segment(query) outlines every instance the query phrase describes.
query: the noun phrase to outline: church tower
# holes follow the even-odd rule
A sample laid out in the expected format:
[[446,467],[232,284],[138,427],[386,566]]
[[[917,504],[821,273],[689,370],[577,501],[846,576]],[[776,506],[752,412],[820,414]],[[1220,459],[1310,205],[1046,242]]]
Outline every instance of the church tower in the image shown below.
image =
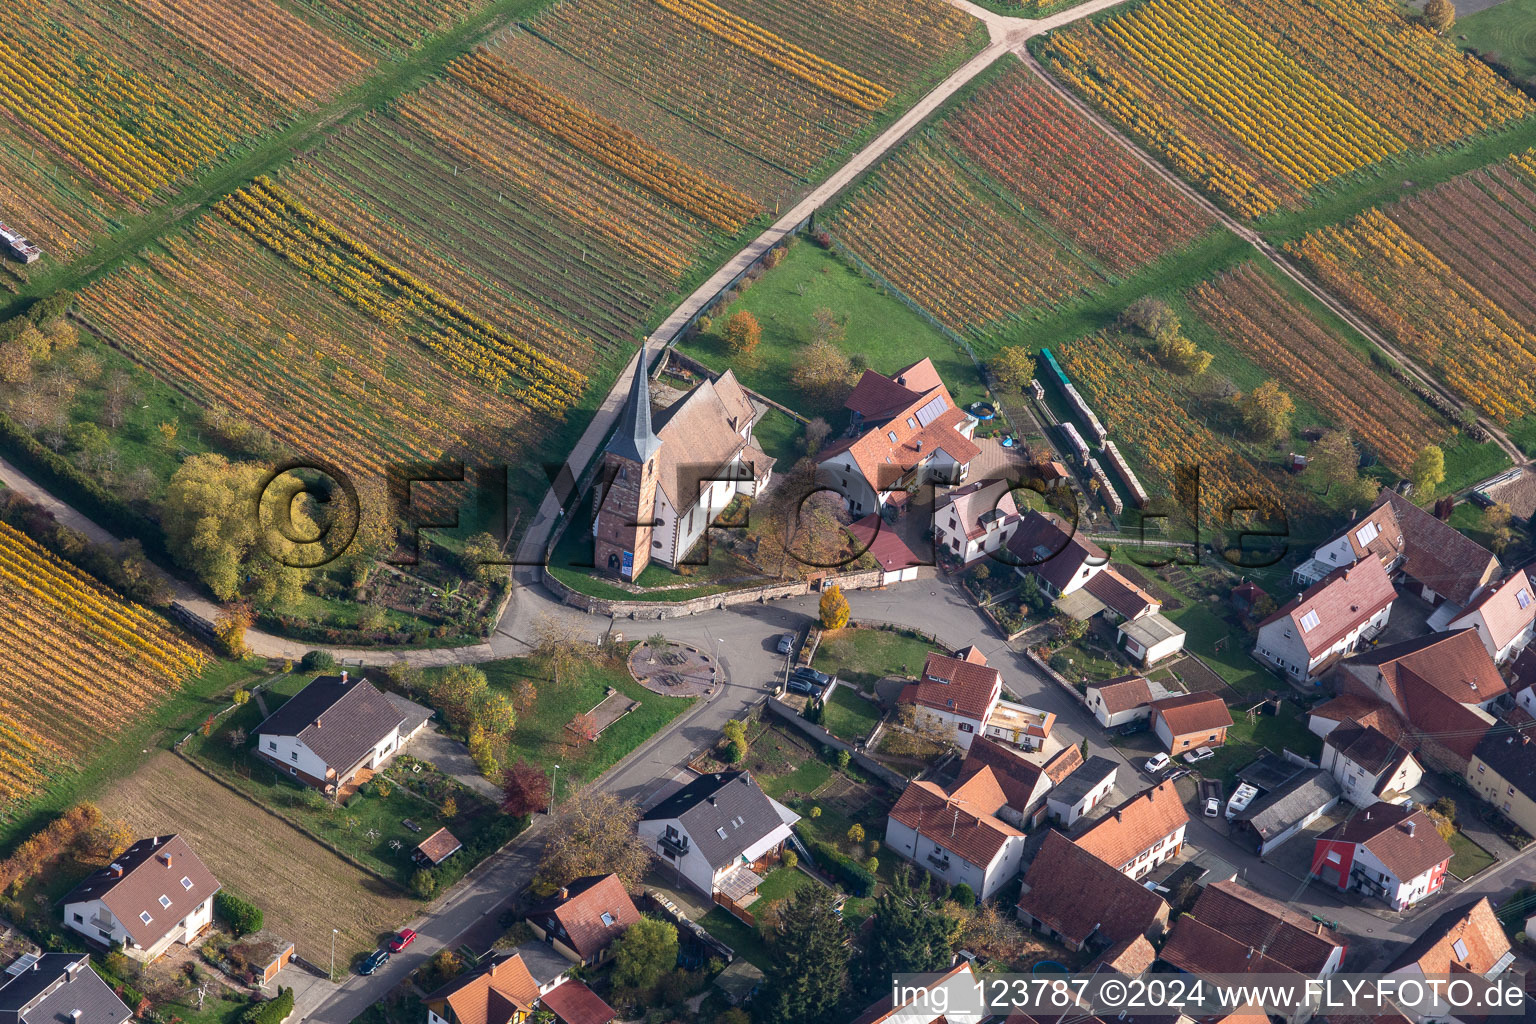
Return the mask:
[[655,510],[657,462],[662,442],[652,431],[647,346],[642,342],[627,404],[614,435],[605,449],[603,470],[599,482],[599,506],[594,527],[594,561],[598,569],[629,580],[637,578],[650,561]]

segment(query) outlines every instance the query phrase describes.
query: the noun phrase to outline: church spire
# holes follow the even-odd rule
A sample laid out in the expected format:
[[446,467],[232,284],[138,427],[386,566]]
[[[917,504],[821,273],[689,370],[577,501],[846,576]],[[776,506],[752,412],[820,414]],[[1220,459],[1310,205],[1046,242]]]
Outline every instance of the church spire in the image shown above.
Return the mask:
[[644,465],[656,453],[662,443],[652,431],[648,365],[649,361],[647,342],[643,340],[631,387],[629,400],[607,449],[612,454]]

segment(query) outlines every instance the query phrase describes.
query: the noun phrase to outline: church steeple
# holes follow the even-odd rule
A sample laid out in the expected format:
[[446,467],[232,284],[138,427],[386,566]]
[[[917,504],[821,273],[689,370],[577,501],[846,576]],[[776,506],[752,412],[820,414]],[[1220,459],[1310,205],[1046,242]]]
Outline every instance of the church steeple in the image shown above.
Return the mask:
[[616,456],[644,465],[656,454],[663,442],[652,432],[648,363],[648,345],[643,341],[631,386],[629,399],[618,426],[606,450]]

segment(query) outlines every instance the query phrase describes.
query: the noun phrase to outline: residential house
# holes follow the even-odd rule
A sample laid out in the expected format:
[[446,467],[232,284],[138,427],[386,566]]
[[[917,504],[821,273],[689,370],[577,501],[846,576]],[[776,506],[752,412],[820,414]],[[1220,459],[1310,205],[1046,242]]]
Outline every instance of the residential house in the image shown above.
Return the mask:
[[1354,890],[1382,900],[1395,910],[1404,910],[1440,890],[1453,852],[1424,811],[1386,804],[1365,808],[1319,837],[1314,844],[1312,871],[1323,883],[1335,885],[1341,890]]
[[1365,696],[1354,693],[1343,693],[1313,707],[1309,712],[1308,729],[1313,733],[1324,739],[1339,725],[1350,722],[1376,729],[1394,740],[1400,740],[1409,733],[1408,726],[1392,708],[1374,696]]
[[105,867],[91,873],[62,899],[64,925],[101,947],[119,943],[126,955],[145,962],[156,960],[176,941],[190,946],[211,925],[213,898],[222,886],[179,834],[169,834],[138,840]]
[[857,545],[875,559],[880,568],[882,585],[915,580],[921,568],[935,563],[931,546],[925,556],[913,551],[899,531],[878,514],[872,513],[848,525],[847,529]]
[[1235,840],[1245,832],[1260,856],[1268,854],[1335,807],[1343,796],[1342,788],[1330,773],[1321,769],[1308,769],[1298,772],[1281,785],[1264,793],[1234,818],[1232,836]]
[[1056,831],[1050,831],[1024,877],[1017,905],[1019,920],[1074,952],[1102,949],[1137,938],[1157,940],[1168,926],[1169,906],[1162,898]]
[[1132,658],[1143,665],[1149,665],[1183,649],[1185,632],[1161,614],[1161,603],[1149,593],[1129,580],[1112,566],[1104,566],[1088,576],[1081,586],[1059,596],[1055,604],[1058,611],[1073,618],[1086,621],[1099,618],[1117,630],[1117,643],[1124,647]]
[[852,1024],[977,1024],[993,1019],[980,1000],[979,984],[969,961],[962,960],[929,985],[912,991],[902,990],[902,1002],[897,1006],[895,989],[872,1004],[854,1020]]
[[867,369],[845,403],[852,416],[846,436],[833,442],[817,456],[818,478],[845,497],[850,511],[859,516],[905,506],[910,492],[929,480],[957,485],[965,480],[971,462],[981,451],[971,438],[978,422],[955,403],[930,360],[926,358],[888,377]]
[[639,920],[639,912],[618,876],[610,874],[582,877],[559,889],[555,895],[531,909],[527,915],[528,922],[535,934],[568,959],[586,966],[595,966],[609,959],[613,942],[631,925]]
[[1085,690],[1085,704],[1102,726],[1108,729],[1121,727],[1136,721],[1149,719],[1152,702],[1168,695],[1166,689],[1138,674],[1127,674],[1099,683],[1089,683]]
[[1224,701],[1215,694],[1207,692],[1194,692],[1159,699],[1151,703],[1151,729],[1168,752],[1177,754],[1199,747],[1217,747],[1225,744],[1227,729],[1234,723]]
[[998,670],[988,665],[985,655],[974,645],[960,651],[953,657],[929,652],[920,679],[904,687],[898,698],[898,704],[914,706],[919,721],[941,732],[963,750],[969,747],[974,736],[984,731],[1001,699],[1002,677]]
[[594,565],[623,579],[636,579],[652,560],[674,567],[686,561],[707,529],[737,495],[756,496],[770,483],[774,461],[756,446],[752,432],[759,412],[729,369],[716,380],[703,380],[656,417],[653,429],[646,348],[643,344],[628,400],[615,433],[604,450],[601,483],[594,490]]
[[1019,871],[1026,836],[998,815],[1009,802],[992,767],[983,767],[948,791],[929,781],[910,782],[888,816],[885,848],[920,866],[949,886],[966,883],[979,899],[987,899]]
[[1108,812],[1076,839],[1078,845],[1134,879],[1140,878],[1159,864],[1176,856],[1182,847],[1188,820],[1187,812],[1172,782],[1162,782],[1132,797]]
[[427,1024],[523,1024],[535,1009],[542,993],[519,953],[495,956],[491,961],[448,982],[426,996],[423,1001],[427,1011]]
[[599,996],[579,980],[571,980],[543,995],[540,1001],[542,1008],[553,1014],[559,1024],[611,1024],[617,1017],[616,1011]]
[[1425,765],[1458,775],[1464,773],[1474,748],[1495,719],[1487,709],[1509,689],[1475,631],[1468,629],[1436,633],[1377,648],[1340,663],[1334,685],[1339,692],[1378,699],[1392,708],[1408,724],[1408,740],[1416,745],[1416,754]]
[[1423,776],[1423,769],[1408,746],[1372,726],[1365,726],[1350,720],[1330,731],[1325,740],[1320,765],[1330,773],[1342,789],[1345,799],[1357,807],[1366,808],[1380,802],[1398,804],[1407,801],[1409,792],[1418,786]]
[[[1487,897],[1463,902],[1442,914],[1426,927],[1415,941],[1386,968],[1386,973],[1429,978],[1466,974],[1491,979],[1504,972],[1516,959],[1509,940],[1499,922]],[[1449,1005],[1434,1005],[1424,1010],[1415,1010],[1411,1015],[1418,1024],[1460,1020],[1467,1024],[1483,1020],[1482,1015],[1460,1019],[1453,1014]]]
[[134,1014],[92,968],[87,954],[54,952],[26,955],[8,967],[5,976],[0,979],[0,1023],[15,1024],[126,1024]]
[[408,737],[401,732],[409,716],[365,679],[352,679],[345,670],[337,676],[318,676],[261,723],[255,730],[257,751],[267,762],[301,782],[339,797],[347,796],[397,753]]
[[1447,626],[1448,630],[1473,629],[1496,664],[1503,664],[1523,651],[1536,631],[1536,587],[1525,569],[1518,569],[1504,579],[1485,586]]
[[[1333,938],[1327,927],[1231,880],[1206,885],[1191,910],[1176,920],[1160,953],[1161,959],[1178,970],[1199,974],[1257,974],[1296,975],[1318,980],[1339,971],[1347,946]],[[1292,1021],[1306,1017],[1306,1010],[1291,1014]]]
[[1076,593],[1095,575],[1108,569],[1108,556],[1096,543],[1080,534],[1074,526],[1059,516],[1029,509],[1007,543],[1018,573],[1023,576],[1034,576],[1041,590],[1054,599]]
[[1521,828],[1536,835],[1536,737],[1530,729],[1500,725],[1489,730],[1478,743],[1468,764],[1465,777],[1472,790]]
[[1013,498],[1012,483],[1007,480],[978,480],[942,493],[934,502],[933,525],[937,546],[948,556],[967,565],[984,557],[998,555],[1023,518]]
[[1432,628],[1442,628],[1500,573],[1500,562],[1490,551],[1387,487],[1361,519],[1314,551],[1313,557],[1296,570],[1296,579],[1309,586],[1345,565],[1356,564],[1367,552],[1390,573],[1397,573],[1412,585],[1412,593],[1441,607],[1431,621]]
[[776,862],[799,816],[765,794],[748,772],[738,771],[700,776],[644,814],[636,827],[641,838],[698,891],[743,911],[756,899],[757,886],[762,881],[756,870]]
[[990,768],[1005,797],[1006,804],[998,809],[997,816],[1019,828],[1033,827],[1043,819],[1046,809],[1046,796],[1054,784],[1053,771],[1064,778],[1060,765],[1069,759],[1075,766],[1083,761],[1076,746],[1065,747],[1051,758],[1042,761],[1030,760],[1018,750],[983,736],[978,736],[972,742],[961,765],[958,780],[963,783],[985,768]]
[[1050,817],[1066,826],[1070,826],[1086,815],[1113,792],[1117,777],[1118,765],[1116,761],[1095,754],[1079,765],[1047,794],[1046,805]]
[[1254,655],[1297,682],[1315,682],[1335,661],[1385,629],[1396,593],[1387,574],[1377,559],[1367,559],[1334,571],[1259,623]]

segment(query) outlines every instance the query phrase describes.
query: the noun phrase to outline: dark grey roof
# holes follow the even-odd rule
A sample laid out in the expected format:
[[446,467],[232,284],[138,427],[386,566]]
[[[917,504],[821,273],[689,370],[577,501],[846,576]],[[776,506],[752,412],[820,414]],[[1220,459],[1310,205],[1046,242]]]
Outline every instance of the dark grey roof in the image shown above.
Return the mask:
[[512,951],[519,956],[535,981],[541,988],[568,972],[573,965],[572,962],[554,950],[552,945],[539,941],[532,941],[521,944]]
[[1117,762],[1095,754],[1074,770],[1048,793],[1048,799],[1069,804],[1074,804],[1118,770]]
[[342,771],[358,763],[391,731],[404,723],[406,716],[366,679],[346,681],[340,676],[319,676],[264,721],[256,730],[257,735],[292,736],[299,739],[331,768]]
[[1501,724],[1489,730],[1476,747],[1475,754],[1507,783],[1529,798],[1536,799],[1536,736]]
[[607,446],[607,451],[642,464],[648,461],[662,445],[652,429],[649,387],[649,363],[647,346],[643,341],[631,385],[630,394],[614,434]]
[[1283,786],[1264,796],[1237,819],[1247,822],[1264,841],[1281,833],[1308,815],[1341,796],[1343,792],[1331,774],[1320,769],[1311,769],[1297,776]]
[[1279,789],[1294,779],[1304,771],[1304,767],[1275,754],[1266,748],[1261,748],[1259,757],[1236,772],[1239,779],[1250,784],[1265,793]]
[[783,820],[771,801],[746,771],[702,775],[644,814],[644,820],[657,821],[676,819],[683,825],[695,846],[714,868],[726,866],[738,858],[744,850],[780,826]]
[[[61,953],[46,953],[31,967],[0,985],[0,1024],[123,1024],[131,1018],[131,1012],[89,965],[89,957],[83,954]],[[71,1016],[77,1009],[81,1015],[76,1019]]]
[[413,733],[432,718],[435,713],[434,709],[412,701],[402,695],[393,692],[385,691],[383,696],[405,717],[400,727],[402,736]]

